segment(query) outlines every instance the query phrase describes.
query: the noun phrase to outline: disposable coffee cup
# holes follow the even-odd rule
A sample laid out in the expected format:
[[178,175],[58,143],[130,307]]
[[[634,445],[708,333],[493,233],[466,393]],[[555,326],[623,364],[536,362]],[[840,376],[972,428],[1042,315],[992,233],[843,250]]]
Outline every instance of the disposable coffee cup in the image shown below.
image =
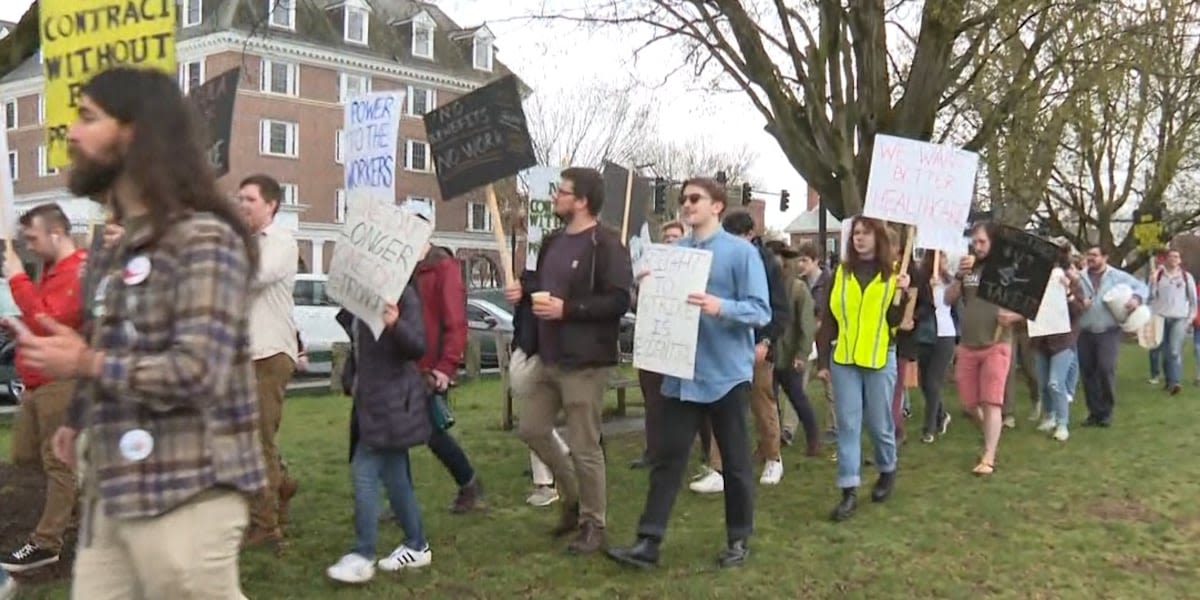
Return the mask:
[[541,303],[548,302],[551,294],[546,291],[540,291],[536,292],[532,292],[531,296],[533,303]]

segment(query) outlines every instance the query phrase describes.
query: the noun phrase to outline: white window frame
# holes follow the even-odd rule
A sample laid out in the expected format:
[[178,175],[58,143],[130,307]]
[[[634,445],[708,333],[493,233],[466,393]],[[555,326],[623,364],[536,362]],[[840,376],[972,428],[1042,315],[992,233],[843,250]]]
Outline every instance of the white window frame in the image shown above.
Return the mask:
[[43,124],[45,121],[45,98],[44,94],[38,94],[37,107],[37,118],[38,116],[37,124]]
[[[480,202],[468,201],[466,204],[467,210],[466,227],[467,231],[474,232],[492,232],[491,214],[487,207],[486,203]],[[482,211],[484,224],[475,223],[475,211],[477,207]]]
[[296,25],[296,0],[266,0],[269,13],[269,26],[275,28],[295,31]]
[[[260,155],[274,157],[299,159],[299,123],[277,119],[260,119],[259,136],[259,149]],[[285,143],[287,147],[283,153],[273,152],[270,147],[271,141],[271,125],[280,124],[286,127]]]
[[[344,21],[343,25],[344,35],[344,40],[349,43],[360,45],[368,45],[369,35],[369,11],[364,7],[355,4],[347,3],[344,7]],[[351,14],[357,14],[361,16],[362,20],[361,40],[352,36],[351,27]]]
[[[267,94],[297,97],[299,94],[299,82],[298,84],[299,71],[298,64],[289,62],[272,60],[265,58],[261,60],[260,69],[260,91]],[[286,69],[286,90],[282,92],[273,91],[270,86],[272,78],[271,77],[274,66],[283,65]]]
[[428,204],[430,211],[431,222],[436,228],[437,208],[436,202],[432,197],[416,196],[411,195],[406,197],[405,202],[419,202]]
[[189,94],[194,89],[190,85],[190,79],[188,70],[191,65],[199,65],[199,75],[196,87],[204,84],[206,75],[206,67],[204,59],[184,62],[179,63],[179,71],[178,75],[180,88],[185,95]]
[[18,181],[20,172],[19,155],[18,151],[14,150],[8,151],[6,167],[11,169],[11,180],[14,182]]
[[437,106],[436,101],[437,97],[436,93],[436,89],[409,85],[407,91],[407,106],[406,115],[414,117],[423,117],[425,113],[415,113],[415,96],[417,92],[424,92],[426,99],[426,112],[432,111]]
[[[356,73],[348,73],[344,72],[339,74],[338,83],[338,97],[340,103],[344,103],[357,96],[367,94],[371,92],[371,84],[372,80],[370,76],[366,74]],[[360,90],[356,90],[355,96],[347,96],[347,91],[349,87],[347,83],[352,77],[362,81],[362,86]]]
[[[434,59],[436,25],[432,19],[425,14],[421,14],[412,21],[412,55],[417,58]],[[418,31],[425,31],[428,35],[427,39],[428,41],[427,48],[418,48]]]
[[281,193],[281,197],[280,206],[294,206],[298,205],[298,185],[291,183],[280,183]]
[[[406,170],[417,172],[426,173],[433,171],[433,158],[431,152],[431,147],[427,141],[410,139],[406,140],[405,151],[405,158],[404,162]],[[418,144],[424,146],[425,165],[424,168],[417,168],[413,166],[413,148]]]
[[[494,64],[494,39],[489,35],[477,35],[474,39],[472,48],[473,64],[474,68],[481,71],[492,72]],[[486,45],[486,64],[481,64],[479,52]]]
[[[182,0],[180,9],[181,15],[181,22],[183,28],[200,25],[203,18],[203,0]],[[194,21],[189,19],[193,6],[197,15]]]
[[335,190],[334,223],[337,224],[341,224],[345,223],[347,213],[346,196],[345,189],[340,187]]
[[59,171],[58,169],[49,166],[47,147],[41,144],[38,148],[38,177],[49,177],[57,175]]
[[334,162],[337,164],[344,164],[344,130],[340,128],[335,131],[334,152]]
[[7,126],[7,121],[5,124],[5,129],[10,130],[17,129],[20,125],[18,107],[19,103],[17,98],[11,98],[4,101],[6,120],[10,114],[11,116],[12,124],[11,128]]

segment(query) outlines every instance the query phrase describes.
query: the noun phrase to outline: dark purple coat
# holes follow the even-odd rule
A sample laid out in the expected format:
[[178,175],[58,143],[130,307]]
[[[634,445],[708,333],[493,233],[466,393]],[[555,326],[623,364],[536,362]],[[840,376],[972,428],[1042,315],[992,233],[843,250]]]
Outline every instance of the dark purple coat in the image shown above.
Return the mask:
[[405,290],[400,300],[400,318],[393,326],[386,328],[376,341],[369,328],[343,309],[336,317],[349,334],[351,326],[359,328],[350,336],[354,341],[342,375],[342,389],[353,393],[353,407],[351,415],[351,459],[358,443],[363,443],[375,451],[401,450],[426,444],[431,433],[427,385],[416,363],[426,352],[419,293],[410,285]]

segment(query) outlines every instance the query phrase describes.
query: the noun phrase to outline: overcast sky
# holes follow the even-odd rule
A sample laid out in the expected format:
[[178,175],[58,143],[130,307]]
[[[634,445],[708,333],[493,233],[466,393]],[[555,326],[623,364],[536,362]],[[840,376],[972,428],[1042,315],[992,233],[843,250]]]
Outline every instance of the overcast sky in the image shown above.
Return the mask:
[[[703,136],[711,147],[748,145],[757,153],[758,159],[752,170],[753,177],[773,193],[785,188],[791,192],[791,209],[786,216],[778,211],[778,196],[767,195],[767,226],[781,228],[802,212],[806,194],[804,182],[791,166],[773,139],[762,130],[765,121],[744,96],[737,94],[717,94],[695,90],[700,84],[683,73],[672,75],[664,85],[661,80],[681,65],[676,52],[668,43],[644,52],[635,59],[634,51],[640,40],[607,32],[588,32],[574,25],[522,18],[542,10],[548,5],[571,5],[573,0],[440,0],[436,3],[463,27],[487,22],[497,37],[498,58],[519,74],[539,93],[569,94],[578,72],[623,82],[633,80],[648,84],[642,93],[652,96],[659,111],[659,134],[671,140],[695,139],[697,135]],[[0,0],[0,20],[17,21],[32,2],[25,0]]]

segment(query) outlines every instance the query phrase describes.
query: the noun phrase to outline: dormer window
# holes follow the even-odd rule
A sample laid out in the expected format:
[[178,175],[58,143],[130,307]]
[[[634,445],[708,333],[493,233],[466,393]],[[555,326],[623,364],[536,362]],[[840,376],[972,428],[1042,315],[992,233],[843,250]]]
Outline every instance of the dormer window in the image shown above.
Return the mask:
[[493,70],[494,38],[487,28],[483,26],[475,35],[473,39],[473,64],[475,69],[490,72]]
[[346,42],[357,44],[366,45],[368,41],[368,10],[365,6],[361,6],[355,2],[347,2],[344,11],[344,38]]
[[421,58],[432,59],[434,52],[434,35],[435,25],[432,19],[427,14],[423,13],[415,18],[412,22],[413,31],[412,44],[412,52],[413,56]]
[[296,0],[266,0],[269,13],[269,25],[276,28],[294,30],[296,21]]

